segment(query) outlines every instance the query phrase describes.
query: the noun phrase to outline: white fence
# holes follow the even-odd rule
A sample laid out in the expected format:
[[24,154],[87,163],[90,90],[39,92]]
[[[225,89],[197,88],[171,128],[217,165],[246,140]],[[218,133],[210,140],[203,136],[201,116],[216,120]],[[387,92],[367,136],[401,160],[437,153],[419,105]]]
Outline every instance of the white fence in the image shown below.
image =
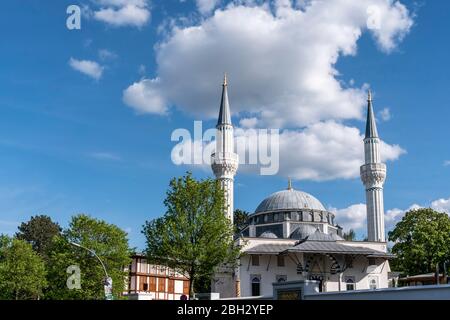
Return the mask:
[[304,296],[304,300],[450,300],[450,285],[428,285],[424,286],[416,286],[393,288],[370,290],[347,291],[305,294]]

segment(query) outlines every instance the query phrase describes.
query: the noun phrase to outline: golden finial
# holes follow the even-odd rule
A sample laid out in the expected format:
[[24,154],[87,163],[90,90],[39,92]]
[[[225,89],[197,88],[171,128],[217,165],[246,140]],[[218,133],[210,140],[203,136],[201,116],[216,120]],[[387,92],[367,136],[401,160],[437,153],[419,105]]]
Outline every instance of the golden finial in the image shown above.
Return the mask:
[[288,190],[292,190],[292,181],[290,177],[288,179]]
[[224,75],[223,86],[227,86],[227,75],[225,72]]

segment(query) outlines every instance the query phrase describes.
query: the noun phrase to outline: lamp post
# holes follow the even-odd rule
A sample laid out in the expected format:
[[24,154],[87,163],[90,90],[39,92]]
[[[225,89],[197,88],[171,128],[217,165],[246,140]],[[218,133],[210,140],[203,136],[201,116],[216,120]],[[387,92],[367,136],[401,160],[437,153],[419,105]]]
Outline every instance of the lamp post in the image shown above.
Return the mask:
[[78,243],[72,242],[68,242],[72,245],[86,250],[92,254],[97,258],[101,265],[103,269],[105,274],[104,285],[105,299],[108,300],[112,300],[112,279],[108,274],[105,266],[103,262],[95,252],[95,251],[86,247],[85,247]]

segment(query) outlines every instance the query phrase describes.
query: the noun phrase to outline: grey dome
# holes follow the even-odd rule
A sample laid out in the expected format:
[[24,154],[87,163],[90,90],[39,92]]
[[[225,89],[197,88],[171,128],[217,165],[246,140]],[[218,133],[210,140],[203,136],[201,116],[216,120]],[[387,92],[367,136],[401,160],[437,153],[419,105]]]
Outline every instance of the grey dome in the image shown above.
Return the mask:
[[258,237],[263,238],[278,238],[274,233],[269,231],[266,231],[264,232]]
[[311,195],[305,192],[299,191],[293,189],[289,189],[274,193],[262,201],[259,205],[255,211],[255,213],[266,212],[280,210],[303,209],[311,209],[323,211],[326,211],[324,207],[318,199]]
[[308,224],[301,224],[291,233],[289,238],[293,239],[302,240],[306,238],[312,234],[316,232],[316,227],[313,226]]

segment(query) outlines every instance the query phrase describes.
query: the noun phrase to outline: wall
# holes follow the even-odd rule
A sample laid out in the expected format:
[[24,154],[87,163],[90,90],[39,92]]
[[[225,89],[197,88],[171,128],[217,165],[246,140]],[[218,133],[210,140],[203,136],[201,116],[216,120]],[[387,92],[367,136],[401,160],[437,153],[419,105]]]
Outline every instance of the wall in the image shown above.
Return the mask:
[[[297,266],[291,258],[285,256],[285,267],[277,267],[277,256],[266,254],[264,255],[259,255],[259,266],[252,266],[250,255],[242,256],[241,261],[240,272],[241,296],[245,297],[251,296],[251,280],[253,275],[260,275],[261,279],[261,295],[271,295],[273,290],[272,285],[276,280],[277,275],[283,275],[287,276],[287,281],[306,280],[306,274],[297,274]],[[355,282],[356,290],[360,290],[369,289],[369,282],[372,278],[376,279],[378,288],[388,288],[388,273],[390,270],[389,261],[377,258],[378,267],[373,266],[369,267],[367,258],[360,256],[353,261],[353,267],[345,270],[343,274],[325,274],[324,291],[346,291],[346,285],[345,281],[347,277],[352,277]],[[324,269],[330,270],[330,262],[327,257],[322,256],[321,264],[324,263]],[[297,254],[296,256],[305,268],[305,262],[302,254]],[[312,273],[318,273],[312,270]]]
[[331,292],[305,295],[304,300],[450,300],[450,285],[429,285],[431,286],[409,287],[393,288],[373,290],[352,291],[340,292]]

